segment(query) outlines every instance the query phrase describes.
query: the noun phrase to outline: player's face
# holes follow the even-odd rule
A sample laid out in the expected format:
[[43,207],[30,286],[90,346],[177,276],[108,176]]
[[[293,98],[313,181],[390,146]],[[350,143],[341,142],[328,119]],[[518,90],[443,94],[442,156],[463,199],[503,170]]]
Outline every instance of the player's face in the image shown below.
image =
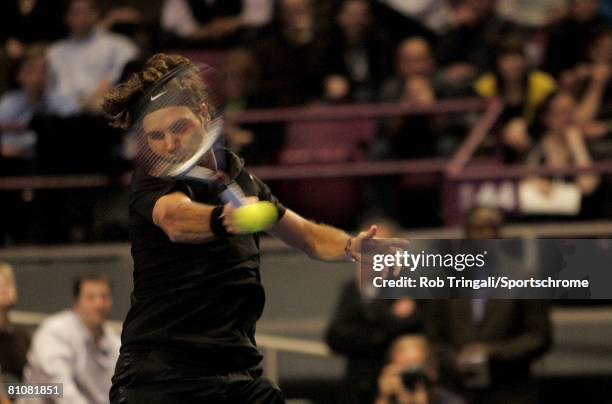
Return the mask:
[[172,163],[177,163],[185,161],[189,159],[197,148],[192,146],[199,144],[202,140],[204,134],[201,120],[194,114],[192,110],[185,106],[172,106],[153,111],[144,117],[143,122],[144,135],[151,150],[158,156],[167,162]]
[[84,281],[81,286],[79,294],[74,303],[74,308],[82,320],[88,327],[95,328],[101,327],[104,323],[112,307],[112,295],[110,286],[106,282],[96,280],[94,281]]

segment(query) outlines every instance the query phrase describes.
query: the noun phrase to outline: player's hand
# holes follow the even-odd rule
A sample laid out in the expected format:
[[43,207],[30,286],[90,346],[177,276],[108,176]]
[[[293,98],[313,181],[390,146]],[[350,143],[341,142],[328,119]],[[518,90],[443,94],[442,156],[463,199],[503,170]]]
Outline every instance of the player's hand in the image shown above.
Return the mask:
[[372,239],[376,235],[378,228],[376,225],[372,225],[368,230],[360,232],[357,236],[352,239],[349,251],[351,255],[356,261],[361,262],[361,246],[363,240]]
[[[222,214],[223,216],[223,224],[225,228],[229,233],[236,234],[246,234],[246,232],[240,230],[236,224],[233,219],[233,213],[238,208],[231,203],[225,203]],[[260,200],[256,197],[246,197],[241,200],[244,205],[255,203]]]

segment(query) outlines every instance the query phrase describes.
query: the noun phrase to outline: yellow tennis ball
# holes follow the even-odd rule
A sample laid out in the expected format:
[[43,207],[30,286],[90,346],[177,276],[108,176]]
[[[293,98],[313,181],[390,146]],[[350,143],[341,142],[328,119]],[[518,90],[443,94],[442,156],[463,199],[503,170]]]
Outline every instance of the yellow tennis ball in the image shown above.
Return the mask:
[[234,210],[232,217],[235,225],[243,232],[248,233],[253,233],[263,231],[267,229],[276,222],[278,215],[278,211],[275,205],[267,201],[260,201],[255,203],[244,205]]

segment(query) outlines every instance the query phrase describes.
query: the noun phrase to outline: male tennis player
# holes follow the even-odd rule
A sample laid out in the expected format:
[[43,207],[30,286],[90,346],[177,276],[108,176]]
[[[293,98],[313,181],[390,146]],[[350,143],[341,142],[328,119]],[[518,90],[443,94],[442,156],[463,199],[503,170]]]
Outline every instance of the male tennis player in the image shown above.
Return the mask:
[[[216,186],[201,182],[154,177],[138,168],[133,175],[130,209],[130,229],[134,267],[134,287],[130,309],[123,327],[121,354],[117,364],[110,396],[112,403],[181,403],[284,403],[284,398],[278,387],[262,376],[262,356],[255,344],[255,324],[264,309],[264,295],[259,272],[259,233],[243,234],[232,218],[233,204],[221,204]],[[227,151],[205,153],[200,165],[218,170],[217,178],[226,182],[235,181],[247,195],[247,201],[264,200],[274,203],[279,216],[267,232],[316,259],[328,261],[360,260],[361,240],[374,237],[377,229],[374,225],[354,238],[338,229],[306,220],[282,205],[263,182],[248,173],[237,156]],[[181,151],[192,136],[194,125],[210,118],[209,105],[163,103],[147,102],[146,113],[141,122],[150,148],[168,162],[185,158]],[[143,99],[151,101],[173,95],[162,92],[151,94],[148,90],[177,67],[191,62],[181,56],[158,54],[147,61],[142,71],[111,91],[105,98],[104,108],[113,125],[129,128],[136,122],[141,111],[135,110]],[[191,91],[199,92],[198,87],[190,86]],[[217,165],[219,161],[225,162],[221,170]]]

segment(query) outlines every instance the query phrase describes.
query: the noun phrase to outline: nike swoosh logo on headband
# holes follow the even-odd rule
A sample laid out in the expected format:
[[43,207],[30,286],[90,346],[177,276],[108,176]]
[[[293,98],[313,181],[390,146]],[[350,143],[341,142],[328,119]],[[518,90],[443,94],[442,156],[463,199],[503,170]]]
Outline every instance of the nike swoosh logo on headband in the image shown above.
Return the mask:
[[163,92],[157,94],[153,96],[153,94],[150,98],[151,101],[155,101],[156,100],[162,96],[167,93],[167,91],[163,91]]

